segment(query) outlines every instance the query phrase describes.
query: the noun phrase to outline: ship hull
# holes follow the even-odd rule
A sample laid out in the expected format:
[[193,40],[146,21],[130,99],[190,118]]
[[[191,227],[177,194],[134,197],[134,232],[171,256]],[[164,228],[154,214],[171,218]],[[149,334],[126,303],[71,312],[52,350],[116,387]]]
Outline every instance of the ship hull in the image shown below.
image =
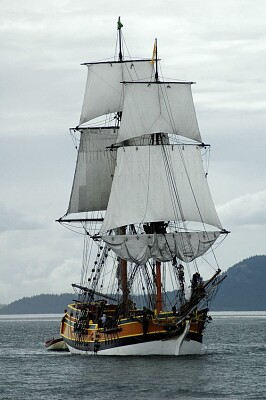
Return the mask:
[[75,327],[76,319],[67,314],[63,319],[61,325],[61,334],[70,352],[74,354],[100,355],[115,356],[149,356],[153,355],[172,356],[176,356],[190,354],[200,354],[202,347],[202,339],[203,321],[198,322],[188,319],[174,328],[173,325],[169,325],[169,320],[174,317],[165,314],[161,320],[150,318],[145,324],[142,318],[124,319],[117,326],[109,329],[105,328],[101,328],[97,325],[89,325],[81,332],[76,332]]
[[[122,346],[118,346],[111,348],[97,351],[97,355],[106,356],[173,356],[196,355],[200,355],[202,352],[202,343],[194,340],[187,340],[184,336],[176,339],[164,340],[150,342],[146,342],[139,344],[128,345]],[[72,354],[91,355],[95,355],[94,351],[87,351],[78,349],[74,347],[69,343],[67,344],[69,350]]]
[[[116,356],[149,356],[154,355],[175,356],[179,355],[183,342],[187,335],[189,327],[188,321],[185,328],[181,334],[176,337],[169,339],[157,340],[153,338],[142,339],[142,343],[136,343],[136,341],[140,341],[140,338],[127,338],[111,345],[107,344],[102,344],[97,351],[97,355]],[[74,345],[69,341],[66,342],[71,353],[76,354],[83,354],[84,352],[87,354],[95,354],[95,351],[86,350],[78,349],[78,345]],[[130,344],[124,344],[126,343],[132,343]]]

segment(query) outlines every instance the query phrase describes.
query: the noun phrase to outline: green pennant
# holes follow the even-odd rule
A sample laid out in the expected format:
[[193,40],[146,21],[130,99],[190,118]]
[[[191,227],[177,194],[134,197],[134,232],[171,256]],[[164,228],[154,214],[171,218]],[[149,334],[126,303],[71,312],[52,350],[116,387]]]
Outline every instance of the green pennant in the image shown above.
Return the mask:
[[120,29],[124,26],[123,25],[120,20],[120,17],[117,23],[117,29]]

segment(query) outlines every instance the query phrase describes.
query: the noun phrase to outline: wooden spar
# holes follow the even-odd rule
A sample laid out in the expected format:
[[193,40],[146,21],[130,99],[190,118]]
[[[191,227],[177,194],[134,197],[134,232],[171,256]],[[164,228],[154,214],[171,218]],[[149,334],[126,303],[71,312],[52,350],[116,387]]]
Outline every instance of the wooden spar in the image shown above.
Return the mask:
[[[121,29],[123,26],[122,22],[121,24],[120,16],[119,16],[117,24],[118,33],[119,41],[119,49],[118,62],[121,63],[123,62],[122,43],[122,36]],[[122,111],[118,111],[116,114],[116,128],[119,128],[120,126],[122,115]]]
[[[156,313],[159,314],[162,310],[162,291],[161,272],[161,262],[157,261],[156,262]],[[159,82],[158,71],[158,58],[157,41],[157,37],[155,40],[155,82],[157,83]],[[155,145],[159,145],[161,141],[161,134],[159,133],[154,133],[153,136],[153,145],[155,141]],[[156,233],[156,229],[155,227],[155,231]]]
[[[158,315],[162,310],[162,292],[161,271],[161,262],[157,261],[156,262],[156,311]],[[160,83],[159,81],[158,68],[158,56],[157,37],[155,40],[155,83]],[[155,140],[155,145],[159,145],[162,141],[160,133],[155,133],[153,136],[153,145]]]
[[121,33],[121,29],[123,26],[120,19],[120,15],[118,21],[117,26],[119,37],[119,62],[122,62],[123,61],[122,46]]
[[156,308],[157,314],[161,312],[162,310],[162,293],[161,274],[161,262],[157,261],[156,262]]
[[155,56],[156,54],[155,65],[155,81],[157,82],[159,81],[158,74],[158,57],[157,42],[157,37],[155,40],[155,49],[156,53]]
[[101,293],[86,287],[76,284],[72,284],[72,287],[75,288],[81,289],[82,291],[93,294],[94,296],[94,294],[107,299],[111,300],[115,302],[117,302],[117,298],[116,300],[115,298],[108,295],[105,295]]
[[[121,259],[121,283],[123,299],[122,298],[123,308],[125,310],[125,314],[127,314],[128,310],[128,293],[127,274],[127,262],[125,259]],[[120,231],[123,236],[124,235],[126,234],[126,227],[124,226],[120,228]]]
[[65,222],[70,222],[68,223],[75,222],[101,222],[105,219],[101,218],[75,218],[69,219],[62,217],[55,221],[60,223]]
[[128,295],[127,276],[127,261],[123,259],[121,261],[121,283],[123,295],[123,304],[125,311],[126,314],[128,310]]

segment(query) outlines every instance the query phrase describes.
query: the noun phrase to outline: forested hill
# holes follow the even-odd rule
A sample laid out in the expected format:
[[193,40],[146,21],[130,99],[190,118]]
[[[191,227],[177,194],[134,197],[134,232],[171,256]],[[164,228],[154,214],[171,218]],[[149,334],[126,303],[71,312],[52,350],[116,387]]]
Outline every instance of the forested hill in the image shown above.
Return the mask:
[[49,314],[58,313],[62,314],[67,307],[67,305],[71,303],[75,297],[75,295],[66,293],[58,295],[48,294],[44,294],[38,295],[31,297],[25,297],[20,300],[15,301],[5,306],[0,310],[0,314]]
[[[242,261],[230,268],[222,275],[227,275],[220,288],[215,299],[212,303],[210,308],[214,311],[266,311],[266,256],[254,256]],[[57,313],[62,314],[69,303],[73,302],[75,295],[66,293],[59,295],[43,294],[31,297],[26,297],[20,300],[15,301],[7,305],[0,309],[0,314],[42,314]]]
[[227,270],[228,271],[221,276],[227,275],[226,279],[223,281],[214,301],[211,303],[211,309],[215,311],[266,311],[266,256],[264,255],[250,257],[240,262]]

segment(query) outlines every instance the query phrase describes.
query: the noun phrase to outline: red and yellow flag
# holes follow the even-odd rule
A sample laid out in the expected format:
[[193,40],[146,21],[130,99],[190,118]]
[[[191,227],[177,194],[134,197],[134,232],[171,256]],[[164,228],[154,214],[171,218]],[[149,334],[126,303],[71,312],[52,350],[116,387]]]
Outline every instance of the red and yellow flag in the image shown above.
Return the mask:
[[153,65],[155,60],[157,49],[157,44],[156,39],[155,39],[153,51],[151,62]]

